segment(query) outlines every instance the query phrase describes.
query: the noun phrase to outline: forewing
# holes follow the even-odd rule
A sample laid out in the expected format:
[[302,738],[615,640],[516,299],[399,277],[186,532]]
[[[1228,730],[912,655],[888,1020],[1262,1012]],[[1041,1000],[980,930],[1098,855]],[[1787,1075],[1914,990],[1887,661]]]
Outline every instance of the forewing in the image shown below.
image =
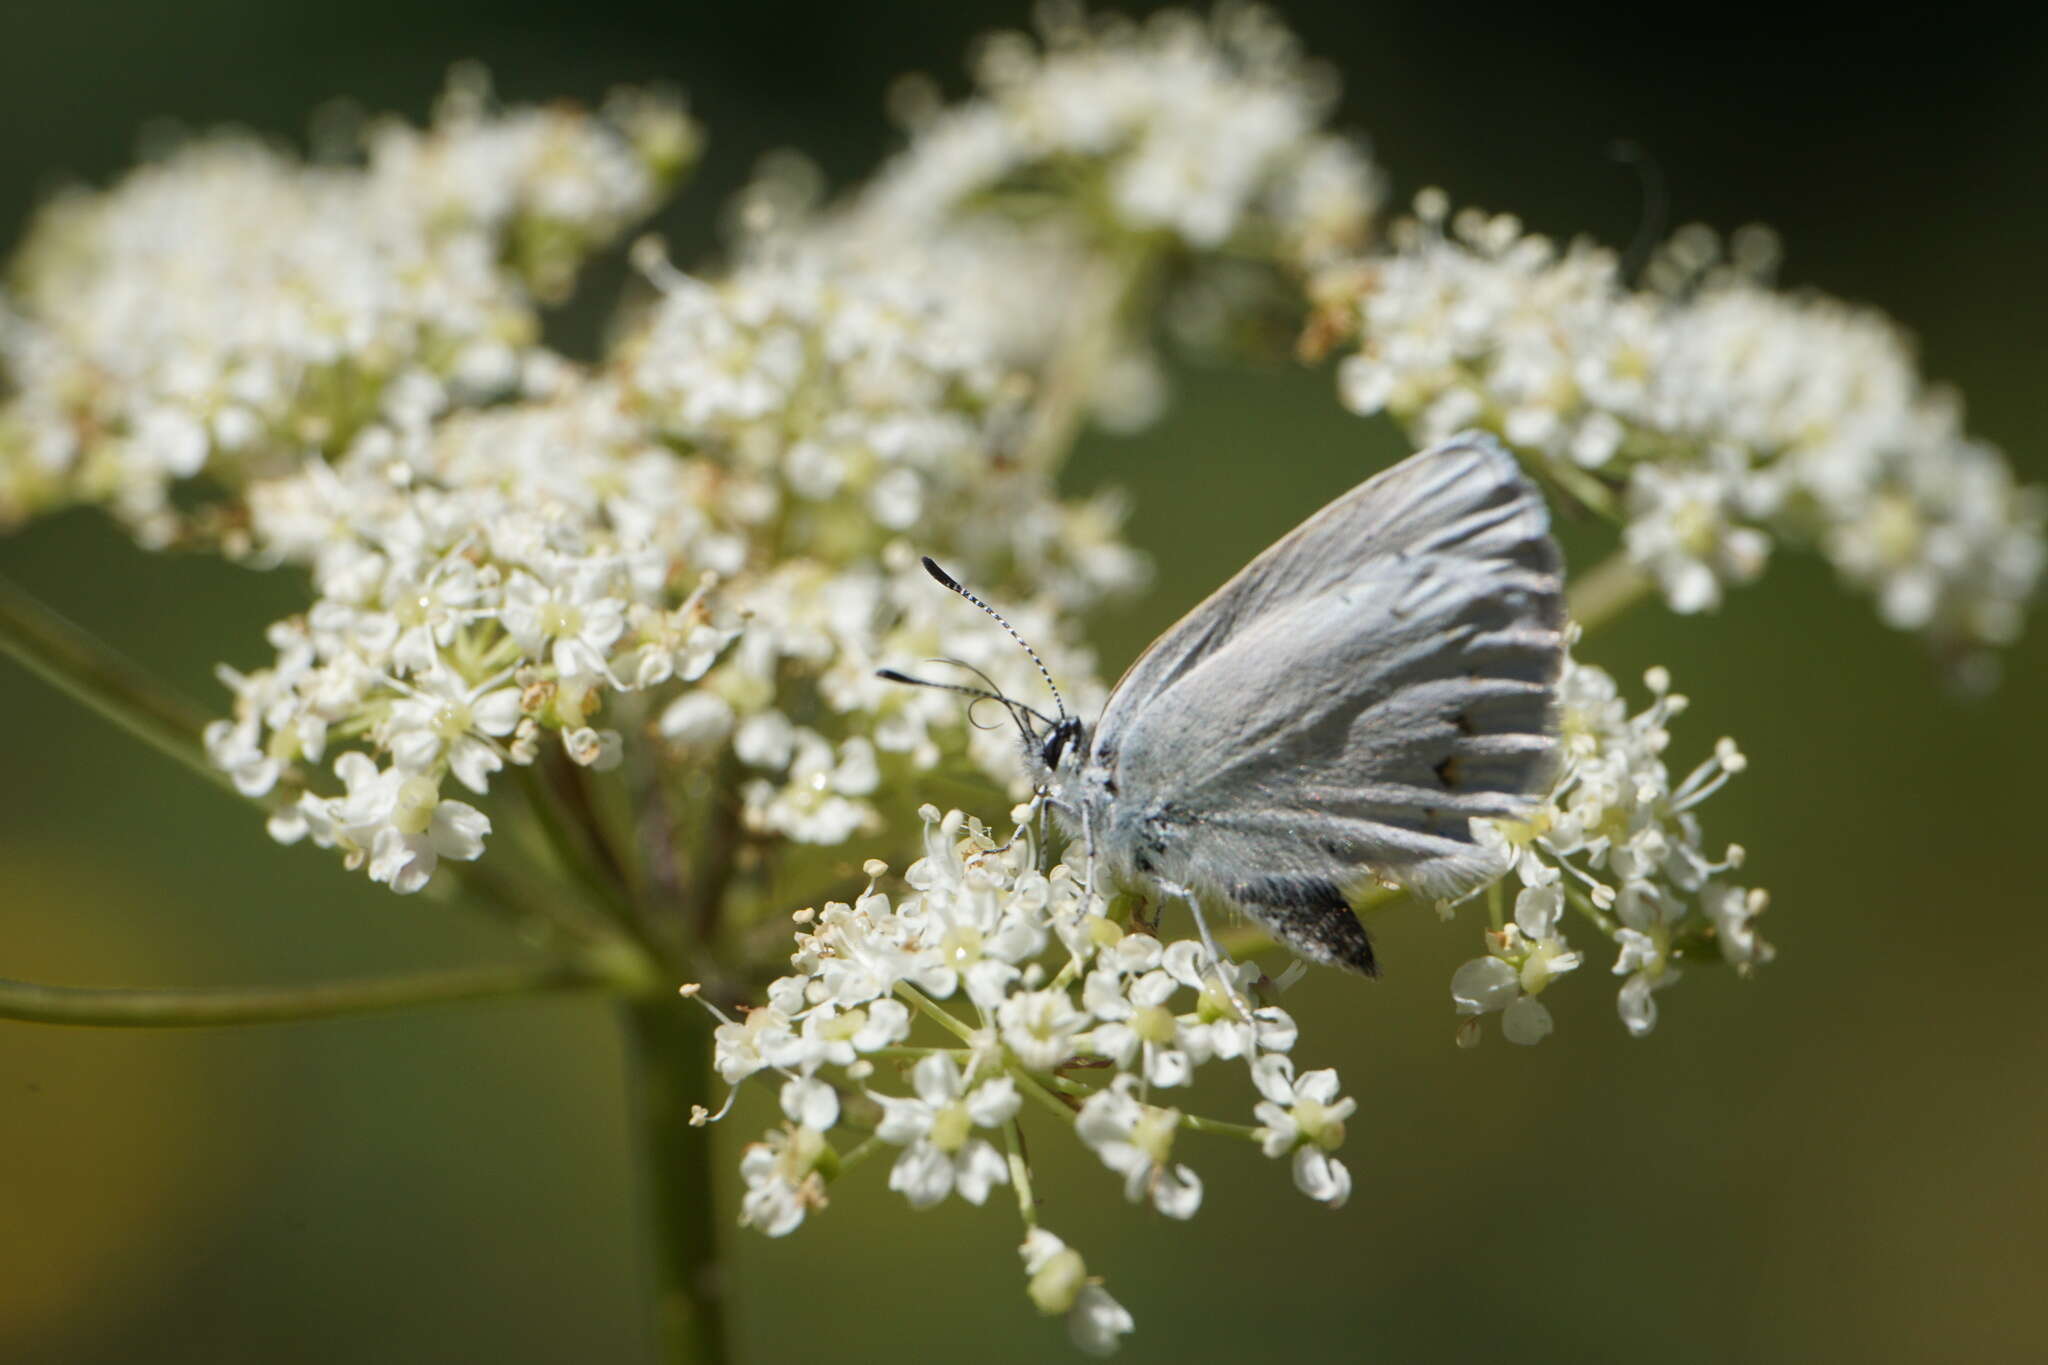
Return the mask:
[[[1554,574],[1558,562],[1542,503],[1513,458],[1491,435],[1468,431],[1410,457],[1355,486],[1273,544],[1165,632],[1126,671],[1113,690],[1096,731],[1098,742],[1111,742],[1133,714],[1235,638],[1246,625],[1291,602],[1343,587],[1374,561],[1409,554],[1447,553],[1505,559]],[[1532,510],[1536,529],[1531,536],[1527,523]]]
[[[1309,955],[1367,969],[1350,946],[1301,941],[1302,925],[1328,924],[1333,891],[1371,874],[1393,878],[1433,898],[1461,895],[1494,870],[1473,839],[1472,818],[1521,815],[1554,778],[1557,760],[1555,685],[1563,660],[1560,563],[1541,496],[1505,452],[1486,438],[1464,437],[1413,457],[1340,500],[1280,543],[1190,617],[1156,691],[1136,692],[1104,742],[1119,785],[1118,814],[1141,823],[1118,834],[1153,849],[1197,885],[1251,909]],[[1196,619],[1214,608],[1234,613],[1220,630]],[[1340,553],[1344,569],[1303,561]]]

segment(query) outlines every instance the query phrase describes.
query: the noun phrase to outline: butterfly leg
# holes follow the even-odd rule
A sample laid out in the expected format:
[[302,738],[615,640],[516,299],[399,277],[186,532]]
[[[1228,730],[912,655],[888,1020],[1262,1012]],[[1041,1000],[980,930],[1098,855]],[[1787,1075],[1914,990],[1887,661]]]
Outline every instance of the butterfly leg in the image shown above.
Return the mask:
[[1177,897],[1186,903],[1193,917],[1208,956],[1211,967],[1231,1004],[1249,1024],[1254,1019],[1254,1007],[1238,988],[1233,973],[1226,968],[1224,960],[1208,926],[1197,895],[1189,888],[1162,882],[1160,887],[1166,894]]
[[1080,809],[1083,837],[1085,869],[1085,879],[1084,890],[1088,896],[1093,897],[1096,891],[1096,861],[1092,822],[1087,804],[1081,803]]

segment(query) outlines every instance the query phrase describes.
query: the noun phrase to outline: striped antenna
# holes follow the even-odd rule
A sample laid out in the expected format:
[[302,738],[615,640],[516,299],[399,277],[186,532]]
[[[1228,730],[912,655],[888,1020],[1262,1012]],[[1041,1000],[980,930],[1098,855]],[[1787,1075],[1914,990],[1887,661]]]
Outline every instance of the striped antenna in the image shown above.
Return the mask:
[[996,621],[1027,654],[1036,666],[1052,694],[1061,720],[1068,716],[1061,694],[1049,671],[1036,651],[1022,638],[999,612],[963,586],[928,556],[924,556],[921,562],[928,574],[940,584],[978,607]]

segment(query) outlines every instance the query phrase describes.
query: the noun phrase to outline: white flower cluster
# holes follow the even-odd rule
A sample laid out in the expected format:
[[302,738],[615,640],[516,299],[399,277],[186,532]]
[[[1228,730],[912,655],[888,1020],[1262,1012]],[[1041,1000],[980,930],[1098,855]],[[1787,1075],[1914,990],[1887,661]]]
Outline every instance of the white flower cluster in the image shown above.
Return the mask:
[[[1675,783],[1662,755],[1669,745],[1668,721],[1687,705],[1662,668],[1645,675],[1653,703],[1631,716],[1611,676],[1595,666],[1572,660],[1560,684],[1566,764],[1555,791],[1529,821],[1479,826],[1496,844],[1513,881],[1493,887],[1495,922],[1487,934],[1488,953],[1462,965],[1451,980],[1454,1004],[1469,1019],[1458,1035],[1465,1046],[1478,1041],[1478,1016],[1499,1012],[1504,1037],[1531,1045],[1552,1032],[1553,1020],[1538,996],[1557,977],[1580,966],[1583,956],[1568,945],[1560,925],[1570,907],[1618,945],[1619,1015],[1630,1033],[1640,1036],[1653,1029],[1657,1012],[1653,993],[1677,980],[1681,961],[1713,956],[1745,972],[1773,958],[1773,948],[1758,935],[1754,921],[1767,905],[1766,893],[1727,880],[1743,861],[1741,846],[1730,845],[1717,859],[1706,852],[1696,808],[1747,765],[1731,739],[1721,739],[1711,756]],[[1511,917],[1501,909],[1509,888],[1514,888]]]
[[1774,249],[1760,232],[1737,235],[1733,265],[1703,228],[1679,233],[1638,289],[1621,279],[1615,254],[1579,242],[1563,250],[1510,218],[1463,211],[1446,224],[1444,198],[1433,191],[1418,199],[1418,216],[1397,226],[1391,252],[1330,276],[1324,288],[1360,339],[1339,374],[1344,401],[1362,414],[1388,410],[1427,442],[1476,423],[1541,458],[1566,489],[1618,491],[1629,555],[1656,578],[1672,608],[1686,613],[1716,606],[1725,587],[1756,577],[1775,538],[1819,547],[1850,582],[1876,595],[1885,620],[1954,648],[2009,643],[2042,573],[2048,498],[2017,483],[1998,451],[1965,435],[1956,404],[1923,381],[1898,330],[1880,315],[1825,298],[1776,292],[1765,284]]
[[65,499],[107,503],[150,545],[192,529],[170,500],[171,485],[201,475],[230,489],[314,450],[338,454],[402,387],[425,383],[468,403],[514,394],[539,332],[537,300],[561,294],[581,260],[647,211],[694,151],[695,129],[675,105],[647,97],[621,97],[610,120],[558,105],[491,113],[474,78],[455,82],[425,132],[386,122],[369,130],[366,165],[308,164],[242,133],[200,136],[103,192],[72,191],[44,207],[14,263],[15,307],[35,332],[26,375],[19,345],[5,347],[22,396],[0,420],[0,520],[13,520]]
[[[1057,1128],[1069,1129],[1121,1180],[1125,1199],[1176,1219],[1192,1218],[1202,1201],[1202,1181],[1176,1150],[1182,1131],[1219,1132],[1256,1142],[1270,1158],[1287,1161],[1297,1189],[1334,1208],[1349,1198],[1351,1176],[1335,1155],[1354,1107],[1332,1070],[1297,1073],[1291,1054],[1298,1032],[1287,1012],[1270,1005],[1240,1012],[1259,973],[1226,961],[1227,984],[1195,940],[1168,943],[1108,916],[1063,865],[1041,873],[1028,830],[1000,846],[974,821],[924,807],[925,855],[903,873],[908,891],[893,897],[877,887],[886,865],[869,862],[869,887],[852,902],[800,913],[793,972],[768,987],[767,1002],[716,1029],[715,1067],[733,1087],[760,1073],[777,1077],[785,1122],[742,1154],[743,1221],[779,1237],[825,1203],[828,1182],[872,1154],[894,1152],[888,1184],[919,1209],[955,1196],[980,1205],[997,1185],[1030,1180],[1016,1117],[1028,1100]],[[1090,1292],[1077,1255],[1037,1227],[1029,1190],[1022,1190],[1030,1296],[1045,1311],[1067,1314],[1082,1344],[1109,1345],[1130,1321],[1104,1294]],[[1202,1065],[1218,1061],[1248,1066],[1256,1091],[1255,1126],[1207,1120],[1157,1102],[1157,1092],[1187,1088]],[[920,1019],[937,1041],[920,1042]]]
[[[1143,564],[1116,539],[1113,503],[1058,501],[1048,477],[1007,460],[1018,404],[1012,385],[930,295],[903,278],[819,271],[795,260],[708,283],[650,261],[665,293],[603,372],[584,374],[542,351],[526,356],[516,387],[529,399],[471,411],[451,385],[420,373],[390,383],[344,451],[250,477],[232,546],[252,562],[308,565],[318,599],[309,612],[273,627],[274,667],[225,675],[236,693],[235,716],[209,732],[211,753],[248,794],[273,798],[272,833],[334,846],[399,891],[420,887],[440,857],[476,858],[489,820],[440,792],[448,776],[480,795],[504,764],[532,764],[552,731],[569,762],[600,771],[618,763],[627,741],[665,745],[664,767],[716,773],[731,754],[744,831],[762,839],[828,846],[905,822],[914,810],[892,779],[965,756],[1001,783],[1017,781],[1013,740],[970,725],[957,696],[882,681],[875,670],[946,657],[942,680],[972,683],[974,669],[1015,695],[1043,687],[1035,666],[977,611],[920,573],[910,536],[980,583],[1036,582],[1041,591],[1016,617],[1085,700],[1091,668],[1052,613],[1136,583]],[[304,792],[318,763],[330,763],[346,794]]]
[[1183,332],[1210,336],[1221,328],[1214,315],[1239,307],[1220,254],[1299,273],[1362,247],[1379,199],[1378,178],[1359,144],[1322,129],[1336,92],[1334,78],[1302,57],[1296,39],[1263,7],[1226,3],[1207,19],[1168,9],[1139,25],[1122,16],[1089,17],[1070,4],[1041,6],[1042,43],[1018,33],[994,35],[979,47],[976,95],[943,108],[928,82],[906,81],[895,104],[911,133],[909,145],[848,202],[823,215],[811,214],[819,177],[795,157],[775,158],[743,201],[739,217],[751,250],[791,250],[912,273],[937,290],[1004,364],[1035,375],[1057,364],[1079,365],[1093,415],[1115,429],[1142,427],[1162,410],[1167,380],[1149,345],[1144,292],[1168,257],[1193,265],[1166,317]]
[[655,269],[667,290],[642,330],[623,346],[619,366],[638,413],[664,442],[716,470],[716,505],[740,533],[708,563],[729,580],[720,593],[746,624],[741,642],[707,680],[702,698],[671,718],[670,736],[701,752],[727,741],[751,775],[744,792],[748,827],[807,843],[835,844],[882,823],[870,798],[886,776],[926,770],[965,748],[984,774],[1008,785],[1019,780],[1011,732],[967,726],[958,697],[878,679],[879,667],[917,670],[934,657],[957,662],[931,670],[936,680],[974,684],[976,671],[1013,696],[1044,696],[1038,669],[974,607],[941,589],[919,569],[913,542],[978,586],[1029,582],[1034,597],[1014,612],[1015,624],[1086,697],[1092,660],[1064,644],[1060,612],[1076,609],[1141,583],[1145,564],[1116,537],[1121,509],[1107,497],[1067,503],[1054,497],[1048,474],[1012,459],[1023,407],[1018,390],[929,288],[901,273],[824,270],[816,259],[793,257],[752,265],[713,285]]
[[1044,47],[1021,34],[994,34],[980,45],[977,98],[912,121],[912,146],[881,171],[867,194],[867,211],[902,225],[943,219],[980,198],[1047,193],[1084,204],[1096,201],[1108,220],[1095,226],[1135,234],[1165,232],[1191,247],[1207,251],[1248,236],[1262,238],[1276,257],[1311,266],[1358,245],[1378,197],[1374,173],[1354,144],[1319,130],[1336,93],[1333,79],[1302,57],[1297,40],[1266,9],[1225,4],[1207,21],[1182,10],[1162,10],[1142,26],[1112,15],[1090,21],[1077,6],[1044,9]]
[[439,857],[477,858],[490,823],[478,810],[440,795],[448,776],[479,795],[505,763],[532,764],[551,730],[571,763],[602,770],[618,762],[622,736],[598,726],[607,693],[638,693],[699,679],[736,632],[729,614],[714,613],[695,577],[719,537],[705,472],[646,442],[609,384],[570,381],[555,399],[433,419],[432,395],[411,420],[370,426],[336,464],[311,456],[294,475],[251,483],[248,502],[252,554],[311,566],[317,600],[310,610],[271,627],[277,662],[250,674],[222,670],[235,695],[234,717],[209,727],[208,750],[247,796],[269,796],[282,779],[297,787],[337,744],[368,744],[384,765],[359,748],[341,749],[331,763],[347,792],[336,798],[303,791],[271,817],[272,835],[286,841],[309,835],[403,893],[422,887]]
[[1015,453],[1029,388],[998,364],[983,336],[963,322],[953,301],[913,269],[854,269],[795,254],[745,268],[711,285],[645,261],[667,289],[647,323],[622,349],[621,369],[642,413],[671,444],[718,459],[727,471],[726,499],[744,516],[776,527],[778,544],[806,548],[838,561],[873,561],[887,542],[906,535],[960,556],[960,568],[984,582],[1006,569],[1063,608],[1077,608],[1142,583],[1144,562],[1115,537],[1121,508],[1106,497],[1068,505],[1044,496],[1045,471],[1019,468]]

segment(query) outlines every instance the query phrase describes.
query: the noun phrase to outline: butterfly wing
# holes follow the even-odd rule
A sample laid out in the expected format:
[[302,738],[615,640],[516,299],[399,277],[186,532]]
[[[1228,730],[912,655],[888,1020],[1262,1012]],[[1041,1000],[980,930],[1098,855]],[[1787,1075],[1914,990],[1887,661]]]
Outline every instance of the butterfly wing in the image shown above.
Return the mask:
[[1370,971],[1370,945],[1345,903],[1343,889],[1376,874],[1435,898],[1462,895],[1497,869],[1473,841],[1472,818],[1521,815],[1554,778],[1557,760],[1555,687],[1563,659],[1561,566],[1542,496],[1497,441],[1468,433],[1414,456],[1353,489],[1271,547],[1170,631],[1120,681],[1098,728],[1092,759],[1110,770],[1117,795],[1103,819],[1106,849],[1123,863],[1235,901],[1306,956]]

